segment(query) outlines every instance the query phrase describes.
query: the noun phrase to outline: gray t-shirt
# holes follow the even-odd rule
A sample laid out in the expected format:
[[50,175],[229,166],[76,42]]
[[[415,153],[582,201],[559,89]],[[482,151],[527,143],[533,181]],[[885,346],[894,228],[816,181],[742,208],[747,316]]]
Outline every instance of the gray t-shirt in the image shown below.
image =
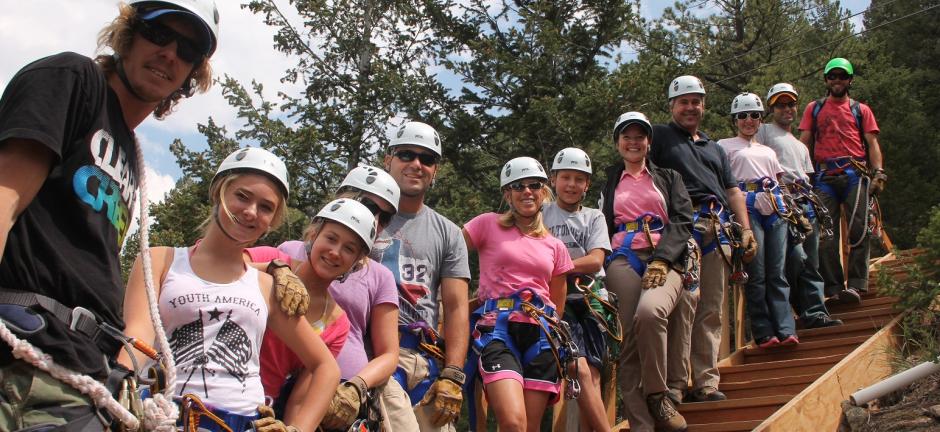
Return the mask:
[[784,183],[791,183],[799,179],[809,182],[808,173],[813,173],[814,169],[807,147],[789,131],[781,128],[775,124],[762,124],[759,129],[756,138],[758,142],[773,149],[784,171],[782,178]]
[[[568,212],[560,208],[556,202],[543,204],[543,222],[553,235],[564,243],[572,260],[583,257],[590,251],[596,249],[603,249],[607,254],[611,253],[610,239],[607,235],[607,229],[603,214],[600,210],[581,206],[581,210],[576,212]],[[602,277],[604,273],[602,268],[597,275]]]
[[370,254],[371,258],[381,263],[393,273],[399,292],[399,324],[407,324],[424,320],[436,329],[439,319],[439,287],[441,278],[457,278],[470,279],[467,248],[460,229],[452,222],[426,205],[416,214],[398,213],[379,235]]

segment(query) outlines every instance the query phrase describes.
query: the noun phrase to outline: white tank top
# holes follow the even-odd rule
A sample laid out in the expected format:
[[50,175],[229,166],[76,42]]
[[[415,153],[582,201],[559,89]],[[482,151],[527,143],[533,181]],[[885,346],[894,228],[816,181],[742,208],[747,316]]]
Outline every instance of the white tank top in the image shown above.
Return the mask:
[[164,281],[159,298],[159,310],[176,363],[176,396],[193,393],[209,405],[243,415],[255,414],[259,404],[264,402],[263,386],[260,379],[259,350],[266,325],[268,309],[259,285],[257,270],[251,267],[236,281],[222,284],[206,281],[196,276],[191,267],[187,248],[175,248],[173,262]]

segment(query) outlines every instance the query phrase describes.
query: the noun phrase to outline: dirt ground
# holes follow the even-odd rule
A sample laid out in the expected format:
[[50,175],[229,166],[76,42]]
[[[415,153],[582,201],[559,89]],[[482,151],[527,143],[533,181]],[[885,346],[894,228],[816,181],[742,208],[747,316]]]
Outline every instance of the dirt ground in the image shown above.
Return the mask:
[[872,403],[869,410],[869,418],[865,425],[856,431],[875,432],[932,431],[940,431],[940,417],[933,417],[928,413],[928,409],[935,406],[940,407],[940,374],[935,374],[924,379],[914,383],[906,389],[888,395]]

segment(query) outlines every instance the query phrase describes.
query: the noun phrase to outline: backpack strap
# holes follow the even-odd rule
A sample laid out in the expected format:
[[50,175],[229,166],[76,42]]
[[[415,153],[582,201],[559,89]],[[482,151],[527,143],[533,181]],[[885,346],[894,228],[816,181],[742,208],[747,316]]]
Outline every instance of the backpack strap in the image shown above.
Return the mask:
[[[863,125],[862,114],[859,102],[851,98],[849,99],[850,109],[855,119],[856,125],[859,133],[860,139],[863,144],[865,149],[866,159],[868,158],[868,144],[865,135]],[[814,149],[817,137],[817,118],[827,98],[823,97],[816,100],[812,113],[812,127],[813,145],[810,149],[811,156],[814,156]]]

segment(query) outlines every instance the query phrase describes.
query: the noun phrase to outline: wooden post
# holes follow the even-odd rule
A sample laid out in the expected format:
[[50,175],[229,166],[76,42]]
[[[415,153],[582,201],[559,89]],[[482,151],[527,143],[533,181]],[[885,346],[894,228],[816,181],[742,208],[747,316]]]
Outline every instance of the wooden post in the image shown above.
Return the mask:
[[[735,310],[735,351],[740,350],[746,344],[744,322],[745,324],[745,302],[743,290],[743,286],[740,284],[735,284],[733,290]],[[719,358],[724,358],[728,356],[724,355]]]

